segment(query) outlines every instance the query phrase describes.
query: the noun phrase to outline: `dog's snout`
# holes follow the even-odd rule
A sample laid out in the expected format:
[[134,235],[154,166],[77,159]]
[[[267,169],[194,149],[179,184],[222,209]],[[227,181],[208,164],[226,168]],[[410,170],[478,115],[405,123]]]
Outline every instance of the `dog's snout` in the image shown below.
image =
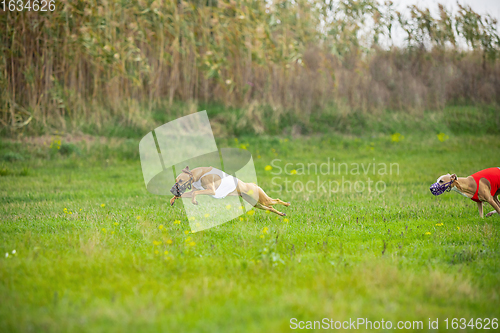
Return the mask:
[[431,185],[429,189],[433,195],[438,195],[439,189],[438,190],[439,186],[436,182],[436,184]]
[[178,196],[180,195],[178,185],[176,182],[172,187],[170,191],[174,196]]
[[443,194],[445,191],[449,191],[451,188],[450,186],[451,182],[449,182],[445,184],[441,184],[437,182],[433,184],[432,184],[429,189],[430,189],[431,193],[436,196]]
[[182,184],[181,185],[177,182],[176,182],[170,191],[174,196],[180,197],[186,190],[187,189],[191,189],[191,182],[185,182]]

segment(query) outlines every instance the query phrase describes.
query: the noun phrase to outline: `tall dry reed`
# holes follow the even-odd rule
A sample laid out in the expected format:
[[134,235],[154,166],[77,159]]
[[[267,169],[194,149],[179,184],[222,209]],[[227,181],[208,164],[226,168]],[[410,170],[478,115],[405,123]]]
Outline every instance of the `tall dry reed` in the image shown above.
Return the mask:
[[[267,2],[251,0],[194,0],[190,1],[148,0],[60,0],[54,12],[10,12],[0,16],[0,124],[6,127],[20,127],[33,118],[32,125],[37,128],[56,127],[64,129],[68,124],[86,122],[99,126],[109,117],[127,123],[147,122],[147,115],[138,104],[155,107],[165,100],[218,102],[228,106],[269,105],[278,112],[293,112],[307,122],[312,113],[321,113],[325,106],[335,103],[355,111],[370,112],[385,109],[415,110],[438,109],[451,102],[500,103],[500,69],[496,59],[500,44],[492,17],[476,15],[470,7],[461,7],[455,18],[440,5],[440,16],[434,19],[427,10],[412,6],[408,18],[394,11],[390,2],[383,4],[369,0],[349,0],[334,2],[304,0]],[[408,32],[407,47],[384,50],[378,45],[381,35],[389,36],[397,22]],[[470,50],[459,50],[456,41],[461,38],[469,44]]]

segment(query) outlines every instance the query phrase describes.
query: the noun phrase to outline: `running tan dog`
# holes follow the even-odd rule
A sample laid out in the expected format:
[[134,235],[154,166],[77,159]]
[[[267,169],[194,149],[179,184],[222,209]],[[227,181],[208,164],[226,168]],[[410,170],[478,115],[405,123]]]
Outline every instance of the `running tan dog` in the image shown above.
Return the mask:
[[[276,204],[280,204],[288,207],[291,204],[278,199],[271,199],[258,185],[251,183],[245,183],[213,167],[200,167],[190,170],[188,165],[176,179],[176,182],[170,191],[174,196],[170,201],[172,206],[177,198],[191,198],[191,202],[196,205],[199,203],[195,200],[197,195],[210,195],[215,198],[223,198],[227,196],[240,196],[249,203],[257,208],[270,211],[282,216],[286,216],[286,214],[278,211],[271,206]],[[193,190],[185,193],[186,189],[191,189],[193,186]]]
[[477,203],[480,216],[483,217],[483,202],[488,202],[495,210],[486,214],[487,217],[496,213],[500,214],[500,202],[497,197],[500,193],[500,168],[488,168],[467,177],[457,177],[456,174],[449,175],[451,174],[444,175],[438,178],[437,182],[430,187],[431,192],[435,195],[439,195],[447,191],[453,190],[474,201]]

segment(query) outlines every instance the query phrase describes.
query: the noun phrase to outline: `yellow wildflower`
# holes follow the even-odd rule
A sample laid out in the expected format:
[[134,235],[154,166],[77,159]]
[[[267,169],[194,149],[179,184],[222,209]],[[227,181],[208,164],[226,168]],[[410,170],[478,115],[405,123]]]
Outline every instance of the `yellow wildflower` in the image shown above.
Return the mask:
[[158,230],[162,230],[164,228],[163,224],[160,224],[158,228],[160,229]]
[[448,138],[449,140],[449,136],[443,133],[439,133],[438,135],[437,133],[437,137],[440,142],[443,142],[447,140]]
[[169,251],[165,251],[164,254],[167,255],[168,255]]
[[190,246],[194,246],[197,244],[193,241],[189,243]]
[[261,232],[263,234],[267,234],[269,229],[267,228],[269,227],[264,227]]
[[104,228],[102,228],[102,232],[105,233],[106,233],[106,229]]
[[118,222],[114,222],[115,227],[116,226],[120,224]]
[[244,218],[240,217],[239,219],[240,221],[244,221]]
[[272,170],[272,166],[268,165],[265,167],[265,171],[269,171]]
[[187,242],[191,241],[191,237],[187,237],[185,240],[185,242]]
[[211,215],[207,213],[203,215],[205,216],[203,217],[207,218]]
[[286,223],[290,222],[289,221],[288,217],[287,219],[286,217],[283,221]]
[[227,206],[226,204],[226,209],[229,209],[227,210],[231,209],[231,205],[229,203]]
[[138,216],[136,217],[138,221],[141,217],[139,216]]
[[191,232],[187,230],[183,232],[186,234],[186,235],[190,233]]
[[162,242],[160,241],[153,241],[153,245],[158,246],[162,244]]
[[247,212],[248,216],[249,214],[250,216],[255,214],[255,211],[253,210],[251,210]]
[[404,138],[404,136],[399,133],[395,133],[391,135],[391,138],[392,142],[399,142],[403,140]]
[[289,173],[292,175],[298,174],[297,173],[296,169],[294,169]]
[[426,232],[425,235],[431,235],[431,233],[430,232]]
[[264,235],[260,235],[260,238],[264,238],[265,236]]
[[101,203],[101,207],[104,208],[105,206],[104,202],[102,205]]
[[176,220],[175,219],[174,224],[180,224],[181,221],[180,220]]
[[173,244],[172,243],[172,240],[170,239],[169,239],[165,242],[169,245]]

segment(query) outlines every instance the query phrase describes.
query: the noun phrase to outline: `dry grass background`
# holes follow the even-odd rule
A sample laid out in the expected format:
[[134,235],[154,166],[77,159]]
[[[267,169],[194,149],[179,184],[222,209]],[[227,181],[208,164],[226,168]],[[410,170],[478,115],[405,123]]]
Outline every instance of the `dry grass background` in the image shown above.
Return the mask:
[[[265,116],[264,108],[272,108],[273,117],[283,120],[289,114],[305,123],[332,105],[340,115],[356,112],[376,114],[385,110],[393,110],[420,113],[424,110],[439,110],[450,104],[498,104],[500,100],[500,65],[496,61],[500,44],[493,17],[476,15],[471,8],[462,6],[455,17],[440,6],[440,17],[432,17],[427,10],[411,6],[409,17],[394,11],[392,4],[366,0],[347,0],[335,2],[297,0],[293,1],[223,1],[211,0],[173,1],[63,0],[58,2],[55,12],[8,12],[0,17],[0,112],[0,125],[4,129],[21,127],[32,117],[29,131],[39,133],[51,128],[67,130],[83,123],[98,128],[111,121],[146,129],[152,122],[150,110],[164,107],[166,114],[174,101],[188,102],[185,113],[196,110],[197,103],[215,102],[228,107],[243,108],[242,121],[255,123],[255,133],[265,131],[260,124]],[[381,48],[379,42],[382,36],[388,37],[397,23],[407,32],[407,47]],[[468,50],[458,48],[459,40],[467,42]]]

